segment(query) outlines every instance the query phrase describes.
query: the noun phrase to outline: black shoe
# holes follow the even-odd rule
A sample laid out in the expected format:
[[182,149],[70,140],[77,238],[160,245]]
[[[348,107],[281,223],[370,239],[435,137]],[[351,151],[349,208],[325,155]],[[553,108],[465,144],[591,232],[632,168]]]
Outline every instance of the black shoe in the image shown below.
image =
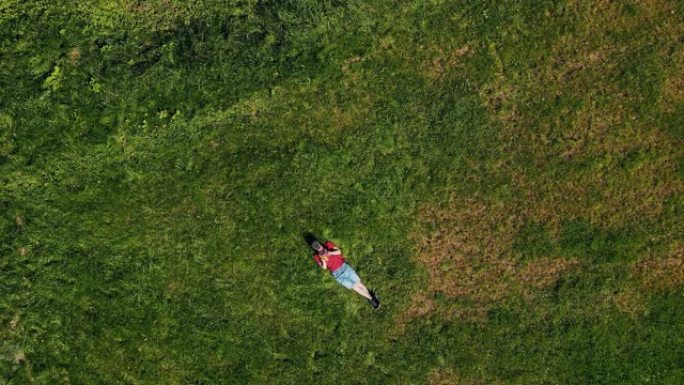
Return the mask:
[[376,296],[374,292],[369,290],[369,292],[372,298],[369,301],[373,307],[374,309],[378,309],[380,306],[380,302],[378,298]]
[[374,298],[374,299],[369,300],[369,302],[374,309],[378,309],[380,306],[380,304],[378,300]]

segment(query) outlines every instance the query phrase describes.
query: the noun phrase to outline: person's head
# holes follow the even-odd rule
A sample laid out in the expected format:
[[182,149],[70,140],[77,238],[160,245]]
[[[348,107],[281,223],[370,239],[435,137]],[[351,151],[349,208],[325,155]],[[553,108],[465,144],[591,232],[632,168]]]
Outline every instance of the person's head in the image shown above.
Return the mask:
[[316,252],[320,254],[324,253],[325,250],[323,246],[317,241],[313,241],[312,243],[311,241],[311,246]]

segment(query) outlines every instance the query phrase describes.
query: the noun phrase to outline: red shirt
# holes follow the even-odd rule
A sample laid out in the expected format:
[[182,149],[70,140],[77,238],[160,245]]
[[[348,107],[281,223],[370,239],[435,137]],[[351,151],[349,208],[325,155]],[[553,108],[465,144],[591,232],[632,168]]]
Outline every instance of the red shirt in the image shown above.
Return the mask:
[[[327,251],[327,255],[328,259],[326,263],[326,267],[331,273],[341,267],[345,262],[345,260],[339,249],[336,246],[336,245],[329,241],[326,241],[323,246]],[[314,259],[321,267],[323,263],[321,259],[321,255],[325,255],[315,252],[313,256]]]

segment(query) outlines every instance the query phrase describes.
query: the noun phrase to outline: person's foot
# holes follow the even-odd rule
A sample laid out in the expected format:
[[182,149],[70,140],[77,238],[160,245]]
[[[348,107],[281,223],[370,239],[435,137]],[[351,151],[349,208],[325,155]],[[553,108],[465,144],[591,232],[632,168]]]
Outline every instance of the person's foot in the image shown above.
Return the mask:
[[380,302],[373,291],[369,290],[369,294],[370,294],[372,298],[369,301],[373,307],[374,309],[378,309],[380,306]]

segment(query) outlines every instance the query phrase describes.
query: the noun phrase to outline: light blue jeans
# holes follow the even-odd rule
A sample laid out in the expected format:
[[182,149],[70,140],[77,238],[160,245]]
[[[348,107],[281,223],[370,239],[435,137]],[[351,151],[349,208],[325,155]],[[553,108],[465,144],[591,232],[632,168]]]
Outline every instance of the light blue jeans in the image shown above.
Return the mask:
[[348,289],[352,289],[354,285],[360,282],[360,278],[356,273],[353,268],[346,263],[344,263],[341,267],[334,271],[332,274],[339,283]]

